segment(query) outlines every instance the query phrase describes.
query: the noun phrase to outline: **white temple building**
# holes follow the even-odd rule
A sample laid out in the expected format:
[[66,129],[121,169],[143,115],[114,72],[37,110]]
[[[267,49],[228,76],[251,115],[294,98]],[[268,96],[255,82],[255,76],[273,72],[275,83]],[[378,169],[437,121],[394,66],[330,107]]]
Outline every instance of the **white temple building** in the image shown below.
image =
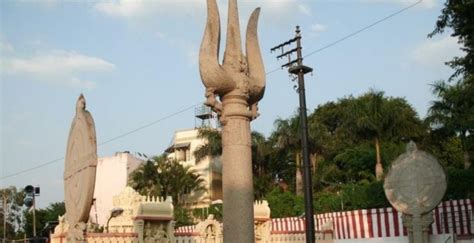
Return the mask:
[[119,195],[127,186],[128,179],[130,174],[141,165],[144,161],[135,157],[128,152],[117,152],[114,156],[98,158],[98,161],[96,173],[96,179],[94,193],[94,199],[90,215],[90,221],[102,226],[106,224],[107,220],[110,215],[110,211],[113,207],[113,197]]

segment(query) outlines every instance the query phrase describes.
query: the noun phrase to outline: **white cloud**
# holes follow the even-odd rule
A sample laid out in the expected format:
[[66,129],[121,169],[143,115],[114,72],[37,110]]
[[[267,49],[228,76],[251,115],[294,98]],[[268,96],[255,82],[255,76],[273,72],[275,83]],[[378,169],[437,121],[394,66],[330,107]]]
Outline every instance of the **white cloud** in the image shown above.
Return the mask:
[[147,9],[146,7],[147,1],[139,0],[121,0],[116,2],[109,2],[111,1],[97,3],[94,7],[95,9],[108,15],[122,17],[130,17],[145,14]]
[[326,25],[318,24],[314,24],[312,25],[311,26],[311,31],[313,31],[315,33],[319,33],[323,32],[327,30],[327,26]]
[[446,36],[442,38],[437,40],[430,39],[426,41],[414,49],[411,53],[411,57],[413,61],[417,64],[421,65],[428,68],[438,69],[444,67],[444,63],[451,60],[455,56],[463,55],[461,49],[460,51],[460,46],[457,42],[457,38]]
[[44,54],[38,54],[27,58],[13,57],[2,58],[0,61],[2,73],[3,72],[8,75],[15,75],[26,76],[35,80],[57,83],[73,87],[93,88],[95,84],[94,82],[82,79],[77,76],[92,72],[101,72],[115,70],[115,65],[102,59],[97,57],[87,56],[74,51],[55,50]]
[[95,10],[96,10],[110,16],[130,18],[131,17],[140,17],[147,16],[158,13],[172,14],[176,14],[189,12],[189,10],[197,11],[196,7],[202,6],[203,8],[205,5],[205,1],[195,0],[178,1],[172,0],[154,0],[156,1],[148,0],[119,0],[113,1],[100,2],[94,5]]
[[[403,5],[408,5],[413,4],[419,1],[420,0],[361,0],[362,2],[369,3],[389,3]],[[421,0],[421,3],[418,5],[427,8],[432,8],[436,6],[437,5],[437,1],[435,0]]]
[[309,6],[302,4],[298,4],[298,10],[303,14],[309,16],[313,15],[312,14],[311,8]]

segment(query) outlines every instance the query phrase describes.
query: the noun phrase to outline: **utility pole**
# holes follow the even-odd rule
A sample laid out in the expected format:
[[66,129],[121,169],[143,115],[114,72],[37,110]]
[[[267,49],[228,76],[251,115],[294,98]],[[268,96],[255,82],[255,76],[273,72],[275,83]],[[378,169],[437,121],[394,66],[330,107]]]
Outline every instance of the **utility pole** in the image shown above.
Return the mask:
[[[279,59],[288,56],[288,63],[282,65],[282,68],[288,68],[288,72],[293,75],[296,75],[298,80],[298,88],[300,109],[299,110],[301,129],[301,143],[303,155],[303,165],[304,187],[305,213],[305,222],[306,243],[315,243],[315,234],[313,206],[312,187],[311,171],[309,159],[308,141],[307,117],[305,92],[304,75],[314,70],[310,67],[303,65],[302,49],[301,42],[301,32],[299,26],[296,26],[296,33],[295,37],[275,47],[271,48],[272,52],[280,48],[282,54],[276,57]],[[296,42],[296,48],[290,50],[286,52],[284,51],[284,47],[294,42]],[[296,52],[297,57],[295,60],[291,60],[291,54]]]

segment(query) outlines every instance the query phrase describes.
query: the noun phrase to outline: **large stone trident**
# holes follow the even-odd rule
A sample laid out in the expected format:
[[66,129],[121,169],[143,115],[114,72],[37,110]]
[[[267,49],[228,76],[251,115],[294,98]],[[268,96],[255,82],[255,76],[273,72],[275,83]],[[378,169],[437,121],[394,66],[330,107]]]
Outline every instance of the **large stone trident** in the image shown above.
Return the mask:
[[263,97],[265,85],[265,73],[257,36],[257,27],[260,8],[255,9],[249,20],[246,33],[246,57],[242,52],[238,13],[236,0],[229,0],[226,47],[224,55],[223,65],[219,64],[220,26],[220,19],[216,0],[207,0],[208,17],[204,35],[200,49],[199,64],[201,79],[206,88],[206,104],[219,114],[222,126],[223,159],[224,229],[224,242],[254,242],[253,203],[253,186],[251,156],[250,121],[258,116],[257,102]]

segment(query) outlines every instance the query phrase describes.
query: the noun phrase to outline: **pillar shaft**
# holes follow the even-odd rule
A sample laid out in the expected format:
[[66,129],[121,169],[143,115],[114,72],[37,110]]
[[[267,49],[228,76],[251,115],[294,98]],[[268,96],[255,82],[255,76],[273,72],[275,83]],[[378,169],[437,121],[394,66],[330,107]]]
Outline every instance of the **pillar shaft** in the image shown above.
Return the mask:
[[252,161],[251,150],[250,113],[248,109],[247,98],[242,95],[230,95],[223,98],[223,127],[222,131],[223,151],[223,193],[224,199],[223,210],[224,242],[231,243],[254,242],[254,228],[253,197]]

